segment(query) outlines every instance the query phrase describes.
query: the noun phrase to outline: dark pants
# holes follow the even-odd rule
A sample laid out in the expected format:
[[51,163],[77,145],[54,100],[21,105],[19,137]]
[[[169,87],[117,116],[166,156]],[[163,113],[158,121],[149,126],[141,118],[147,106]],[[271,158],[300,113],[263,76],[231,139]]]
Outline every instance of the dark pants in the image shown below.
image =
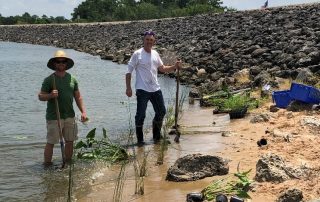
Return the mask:
[[138,142],[144,141],[143,140],[143,135],[142,131],[148,102],[150,100],[153,106],[155,113],[155,115],[153,121],[153,139],[157,141],[158,140],[160,139],[160,135],[163,119],[166,113],[166,108],[165,108],[163,96],[161,90],[159,90],[155,92],[149,92],[139,89],[136,91],[137,101],[137,110],[135,118],[135,122],[137,135]]

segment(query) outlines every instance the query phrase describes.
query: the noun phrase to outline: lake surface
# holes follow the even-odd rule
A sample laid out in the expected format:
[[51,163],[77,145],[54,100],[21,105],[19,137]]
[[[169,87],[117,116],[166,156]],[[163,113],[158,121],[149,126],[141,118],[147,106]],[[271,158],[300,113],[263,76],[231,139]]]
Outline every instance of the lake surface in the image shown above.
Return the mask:
[[[68,171],[45,171],[42,166],[46,132],[45,116],[46,102],[39,101],[37,96],[44,78],[51,74],[52,70],[46,67],[48,59],[52,57],[57,48],[52,47],[4,42],[0,42],[0,160],[0,201],[66,201],[68,182]],[[130,118],[134,122],[134,117],[136,106],[135,96],[129,99],[125,94],[125,83],[124,78],[126,71],[126,65],[119,65],[108,61],[102,60],[98,57],[72,50],[66,50],[68,55],[75,61],[75,66],[68,71],[77,78],[90,121],[86,125],[79,123],[79,139],[84,138],[90,129],[97,128],[98,134],[102,134],[102,128],[106,128],[111,138],[117,138],[128,131]],[[92,190],[88,179],[96,169],[102,169],[102,165],[95,165],[81,164],[76,167],[74,173],[74,189],[77,195],[84,195]],[[176,84],[174,79],[160,76],[160,83],[165,99],[166,106],[174,104]],[[154,115],[151,104],[149,104],[145,126],[150,127],[153,115]],[[54,152],[53,161],[58,164],[61,160],[60,147],[56,144]],[[186,94],[188,89],[182,85],[180,92]],[[75,106],[76,116],[80,119],[80,112]]]

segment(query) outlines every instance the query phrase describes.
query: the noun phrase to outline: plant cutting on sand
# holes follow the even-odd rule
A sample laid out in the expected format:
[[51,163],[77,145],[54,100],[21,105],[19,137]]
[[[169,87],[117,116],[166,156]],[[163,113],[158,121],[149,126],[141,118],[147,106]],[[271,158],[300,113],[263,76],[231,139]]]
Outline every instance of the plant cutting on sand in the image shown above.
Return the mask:
[[75,149],[78,150],[77,153],[77,158],[82,159],[98,159],[107,161],[113,163],[119,161],[128,160],[129,156],[126,150],[120,145],[113,143],[108,137],[105,129],[103,127],[103,136],[100,140],[96,139],[96,128],[93,128],[87,135],[85,140],[81,140],[76,144]]
[[251,198],[248,194],[248,192],[253,181],[249,179],[248,175],[251,171],[251,169],[248,171],[242,172],[238,172],[233,175],[239,179],[235,181],[234,180],[222,179],[214,181],[208,185],[205,189],[202,190],[202,193],[205,199],[209,201],[213,201],[216,197],[218,194],[235,195],[242,198]]

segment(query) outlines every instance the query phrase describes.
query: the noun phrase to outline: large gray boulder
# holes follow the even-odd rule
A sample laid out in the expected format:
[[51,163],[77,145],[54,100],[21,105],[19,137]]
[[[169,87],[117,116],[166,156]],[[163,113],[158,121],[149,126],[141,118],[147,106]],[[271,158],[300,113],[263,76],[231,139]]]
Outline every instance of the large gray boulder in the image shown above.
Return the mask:
[[167,172],[166,180],[179,182],[184,181],[193,181],[217,175],[226,175],[229,171],[229,167],[227,161],[220,157],[207,155],[197,154],[191,154],[178,159],[173,166],[171,166]]
[[295,167],[291,165],[287,162],[281,157],[275,154],[271,153],[272,154],[267,154],[261,157],[258,161],[256,167],[256,173],[255,180],[259,182],[275,182],[280,183],[290,179],[299,179],[305,177],[310,170],[309,168],[305,167]]

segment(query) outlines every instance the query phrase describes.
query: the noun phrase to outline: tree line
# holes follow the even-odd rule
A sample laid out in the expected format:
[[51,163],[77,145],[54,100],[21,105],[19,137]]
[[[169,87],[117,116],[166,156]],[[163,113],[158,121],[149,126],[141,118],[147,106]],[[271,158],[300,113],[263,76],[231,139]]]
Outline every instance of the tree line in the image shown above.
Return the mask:
[[155,19],[171,17],[189,16],[206,13],[212,13],[223,12],[225,9],[232,10],[222,6],[222,0],[86,0],[73,10],[71,21],[62,16],[54,17],[44,15],[40,17],[36,15],[31,15],[26,12],[21,16],[17,15],[17,16],[4,17],[0,15],[0,24],[6,25],[21,24],[44,24],[59,23],[82,22],[103,22],[114,21],[137,20]]
[[10,25],[29,24],[42,24],[61,23],[67,23],[71,21],[62,16],[54,17],[51,16],[49,17],[45,15],[44,15],[40,17],[36,15],[32,15],[32,16],[27,12],[24,13],[24,14],[20,16],[18,15],[14,16],[4,17],[0,14],[0,25]]
[[77,7],[72,14],[72,21],[89,22],[94,22],[98,21],[101,22],[114,21],[137,20],[155,19],[171,17],[191,16],[193,15],[212,12],[222,12],[225,8],[221,6],[222,2],[219,0],[138,0],[86,0]]

